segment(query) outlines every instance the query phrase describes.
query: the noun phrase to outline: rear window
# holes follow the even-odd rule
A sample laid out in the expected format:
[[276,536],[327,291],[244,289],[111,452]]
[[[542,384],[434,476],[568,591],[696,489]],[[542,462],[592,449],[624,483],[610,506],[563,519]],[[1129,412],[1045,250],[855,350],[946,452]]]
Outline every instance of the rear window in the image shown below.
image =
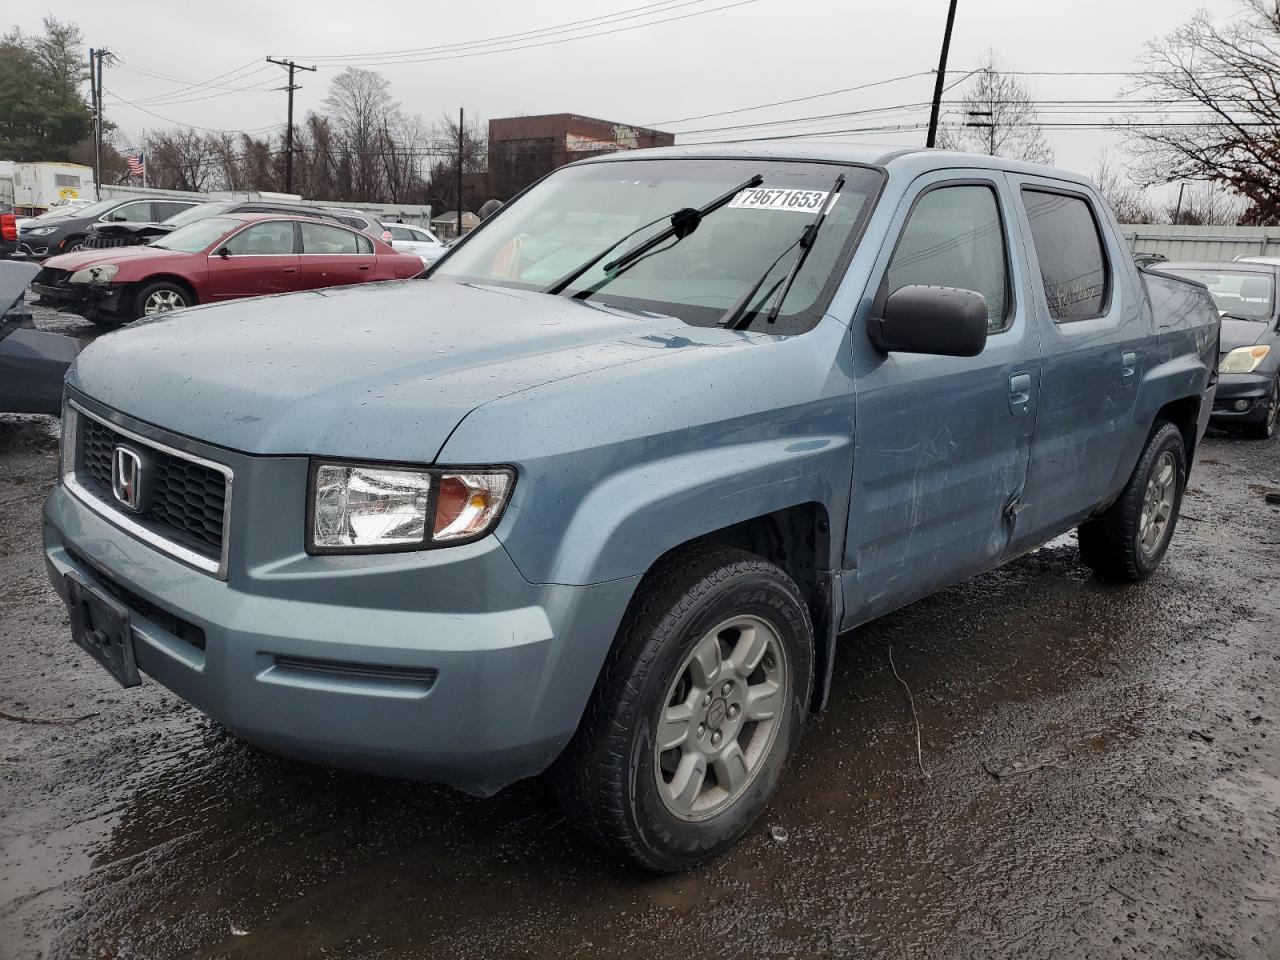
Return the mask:
[[1109,269],[1097,223],[1089,203],[1081,197],[1024,187],[1022,194],[1031,230],[1048,309],[1055,322],[1071,322],[1101,317],[1105,311],[1110,291]]
[[1159,271],[1198,281],[1207,287],[1219,311],[1224,314],[1243,319],[1270,320],[1274,313],[1275,295],[1275,283],[1274,276],[1258,272],[1181,268],[1166,268],[1158,266]]

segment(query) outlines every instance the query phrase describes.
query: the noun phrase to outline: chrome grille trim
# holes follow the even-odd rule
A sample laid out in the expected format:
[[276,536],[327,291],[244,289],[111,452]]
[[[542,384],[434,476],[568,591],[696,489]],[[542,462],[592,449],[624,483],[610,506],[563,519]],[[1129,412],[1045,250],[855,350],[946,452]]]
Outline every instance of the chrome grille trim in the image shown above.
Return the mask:
[[[76,499],[114,525],[172,558],[219,579],[227,579],[234,472],[230,467],[175,448],[137,433],[86,409],[74,400],[68,398],[64,412],[64,440],[62,480],[67,489]],[[117,509],[85,487],[78,478],[79,431],[77,421],[80,416],[84,416],[141,445],[222,473],[225,479],[225,498],[223,512],[223,533],[220,558],[214,559],[168,538]]]

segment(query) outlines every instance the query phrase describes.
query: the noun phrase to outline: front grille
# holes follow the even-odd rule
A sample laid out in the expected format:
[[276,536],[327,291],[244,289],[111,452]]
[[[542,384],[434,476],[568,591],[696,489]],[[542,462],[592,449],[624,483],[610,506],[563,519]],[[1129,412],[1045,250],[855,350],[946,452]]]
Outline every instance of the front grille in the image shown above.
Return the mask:
[[112,462],[114,447],[122,444],[146,455],[144,484],[150,495],[143,511],[133,516],[159,528],[162,534],[212,559],[222,558],[227,481],[223,473],[210,467],[161,450],[120,434],[92,417],[82,416],[79,420],[81,471],[87,486],[108,504],[116,503],[112,488]]
[[83,248],[98,249],[142,245],[144,241],[139,237],[133,234],[121,234],[103,235],[92,233],[82,243]]

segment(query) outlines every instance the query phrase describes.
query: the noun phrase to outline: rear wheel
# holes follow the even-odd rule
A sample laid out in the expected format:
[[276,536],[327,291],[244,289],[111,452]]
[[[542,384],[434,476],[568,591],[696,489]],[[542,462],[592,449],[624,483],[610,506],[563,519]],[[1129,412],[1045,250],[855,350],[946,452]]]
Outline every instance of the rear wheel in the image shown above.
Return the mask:
[[186,287],[171,281],[158,281],[142,287],[135,297],[134,318],[137,319],[183,308],[196,302],[194,295]]
[[674,557],[647,577],[599,680],[577,736],[559,765],[562,802],[570,816],[586,833],[644,867],[661,873],[685,869],[719,854],[749,829],[773,795],[804,721],[812,683],[813,641],[809,612],[797,587],[781,569],[750,553],[718,547]]
[[1101,514],[1080,525],[1078,535],[1081,560],[1099,576],[1107,579],[1137,581],[1148,578],[1157,568],[1167,549],[1175,529],[1186,480],[1186,453],[1181,431],[1171,423],[1161,422],[1153,432],[1128,483],[1115,503]]
[[1275,436],[1278,418],[1280,420],[1280,374],[1278,374],[1268,398],[1263,401],[1267,406],[1263,417],[1260,421],[1244,425],[1243,429],[1246,436],[1258,439],[1270,439]]

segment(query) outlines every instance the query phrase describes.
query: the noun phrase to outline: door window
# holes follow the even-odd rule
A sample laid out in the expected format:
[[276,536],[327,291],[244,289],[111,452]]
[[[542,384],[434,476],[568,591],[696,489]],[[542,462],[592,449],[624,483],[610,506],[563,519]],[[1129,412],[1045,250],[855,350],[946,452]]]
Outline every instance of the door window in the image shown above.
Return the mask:
[[1096,219],[1089,203],[1082,197],[1026,188],[1022,192],[1049,312],[1057,323],[1098,318],[1105,313],[1110,289],[1109,269]]
[[391,233],[393,240],[406,241],[418,241],[424,239],[414,231],[405,226],[394,224],[390,224],[385,227]]
[[343,228],[317,223],[305,222],[301,224],[302,240],[302,253],[307,254],[322,254],[331,255],[368,253],[372,252],[372,245],[367,242],[363,248],[359,242],[363,238],[358,234]]
[[888,295],[907,285],[946,286],[976,291],[984,296],[987,307],[989,332],[1000,332],[1009,326],[1009,290],[1005,234],[996,194],[990,186],[962,184],[935,188],[922,195],[911,210],[894,252],[886,276]]
[[233,255],[290,255],[294,253],[294,244],[293,223],[289,221],[271,221],[251,226],[232,237],[226,244],[229,253]]
[[148,201],[138,201],[120,206],[106,215],[105,219],[110,222],[153,222],[152,211],[152,203]]

